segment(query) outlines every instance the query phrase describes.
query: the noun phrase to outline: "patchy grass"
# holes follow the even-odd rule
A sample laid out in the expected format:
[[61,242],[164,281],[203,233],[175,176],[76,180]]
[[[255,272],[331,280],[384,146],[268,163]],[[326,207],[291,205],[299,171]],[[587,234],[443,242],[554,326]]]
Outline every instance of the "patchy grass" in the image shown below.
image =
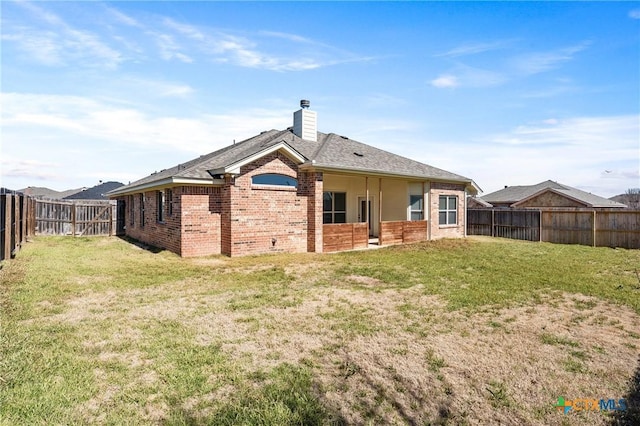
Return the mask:
[[[0,351],[0,424],[499,424],[602,424],[638,421],[637,392],[640,298],[637,274],[640,251],[531,243],[494,239],[446,240],[378,250],[327,255],[277,255],[230,259],[222,257],[183,259],[165,251],[149,252],[116,238],[40,238],[28,245],[0,270],[2,337]],[[560,414],[554,405],[560,395],[569,398],[627,398],[633,408],[617,419],[601,412]]]

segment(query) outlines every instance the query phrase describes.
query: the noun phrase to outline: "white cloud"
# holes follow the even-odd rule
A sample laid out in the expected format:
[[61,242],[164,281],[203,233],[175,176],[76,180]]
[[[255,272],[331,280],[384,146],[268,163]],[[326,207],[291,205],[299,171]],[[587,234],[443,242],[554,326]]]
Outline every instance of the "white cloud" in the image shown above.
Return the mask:
[[186,36],[192,39],[200,41],[204,41],[207,37],[199,30],[195,27],[190,25],[179,23],[172,19],[167,17],[163,18],[163,24],[169,28],[174,30],[181,34]]
[[506,48],[511,46],[514,42],[514,40],[498,40],[500,41],[488,42],[471,42],[461,45],[441,54],[436,55],[436,57],[446,57],[453,58],[463,56],[473,55]]
[[634,9],[629,12],[629,17],[632,19],[640,19],[640,9]]
[[511,60],[511,64],[515,71],[525,75],[531,75],[546,72],[559,67],[563,64],[573,60],[576,54],[587,49],[591,43],[589,42],[583,42],[574,46],[543,52],[534,52],[521,55],[516,57]]
[[192,63],[195,61],[188,55],[181,52],[182,48],[177,43],[172,35],[154,32],[147,33],[153,36],[160,51],[160,55],[163,60],[169,61],[175,59],[185,63]]
[[122,12],[117,9],[107,6],[103,4],[102,5],[109,15],[113,16],[118,22],[131,27],[143,28],[144,26],[138,21],[134,18]]
[[[290,110],[250,108],[224,114],[206,113],[187,118],[166,114],[158,115],[118,103],[80,97],[11,93],[6,93],[1,96],[3,132],[3,160],[2,175],[6,178],[24,178],[11,187],[29,186],[28,179],[45,179],[70,182],[69,187],[78,186],[82,177],[90,176],[98,170],[104,171],[101,180],[119,179],[125,181],[141,178],[152,172],[218,149],[272,128],[285,128],[290,126]],[[65,164],[59,168],[37,166],[44,163]],[[28,159],[38,163],[24,163]]]
[[[492,192],[506,185],[528,185],[550,179],[607,197],[615,195],[630,187],[638,186],[640,167],[640,149],[637,136],[640,132],[640,117],[633,115],[623,116],[579,117],[564,119],[548,119],[541,123],[518,126],[507,133],[488,136],[466,145],[458,151],[454,159],[442,161],[442,168],[452,167],[456,170],[463,170],[487,192]],[[603,174],[604,169],[614,173]]]
[[448,74],[444,74],[431,81],[431,85],[438,88],[454,88],[459,86],[458,77]]
[[25,2],[17,4],[27,11],[30,19],[23,19],[21,24],[3,22],[3,40],[16,43],[19,51],[41,64],[49,66],[69,66],[118,68],[125,61],[134,60],[140,62],[156,55],[166,61],[177,61],[189,64],[206,60],[240,67],[262,69],[281,72],[288,71],[303,71],[347,63],[371,61],[372,57],[355,55],[351,53],[298,34],[268,31],[254,31],[230,32],[211,27],[191,25],[163,15],[130,16],[111,6],[102,5],[100,26],[82,30],[76,22],[75,27],[50,10],[52,6],[46,3],[36,4]]
[[44,65],[51,66],[76,65],[92,67],[105,67],[111,69],[117,68],[120,63],[124,61],[123,54],[106,43],[94,32],[74,28],[57,15],[29,2],[19,2],[15,4],[24,8],[36,19],[43,21],[51,28],[38,28],[31,22],[20,25],[16,25],[11,22],[4,23],[3,34],[3,40],[14,42],[18,44],[20,51],[26,53],[36,61]]
[[[165,17],[161,21],[168,30],[174,31],[174,37],[165,34],[162,40],[164,59],[171,59],[178,56],[172,53],[177,49],[176,38],[183,37],[191,42],[187,45],[189,50],[202,52],[216,62],[230,64],[242,67],[262,69],[281,72],[286,71],[302,71],[351,62],[362,62],[371,61],[371,57],[360,57],[300,35],[280,32],[260,31],[255,33],[235,34],[211,28],[195,26],[178,22],[173,19]],[[299,45],[314,45],[314,50],[302,50]],[[279,39],[277,43],[272,43],[271,38]]]
[[2,177],[19,178],[28,178],[38,180],[55,180],[59,176],[62,165],[58,163],[43,161],[39,161],[27,159],[17,159],[3,152],[2,164]]

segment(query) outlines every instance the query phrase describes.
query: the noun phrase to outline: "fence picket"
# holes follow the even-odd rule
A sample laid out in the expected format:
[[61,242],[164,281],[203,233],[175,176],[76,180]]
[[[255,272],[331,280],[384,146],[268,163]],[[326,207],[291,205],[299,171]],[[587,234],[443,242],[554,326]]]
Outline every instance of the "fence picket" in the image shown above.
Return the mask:
[[555,243],[628,248],[633,249],[640,248],[640,210],[618,209],[542,209],[538,210],[528,209],[467,209],[467,227],[469,235],[484,235],[515,239],[534,241],[542,241]]

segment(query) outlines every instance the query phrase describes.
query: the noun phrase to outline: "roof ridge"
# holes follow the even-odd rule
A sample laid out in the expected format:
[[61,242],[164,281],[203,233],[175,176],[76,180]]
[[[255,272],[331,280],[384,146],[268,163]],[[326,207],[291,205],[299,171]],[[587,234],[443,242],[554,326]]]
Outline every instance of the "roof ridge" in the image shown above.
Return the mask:
[[310,159],[314,161],[318,158],[320,154],[326,147],[328,142],[332,136],[338,136],[334,133],[329,133],[325,134],[320,132],[316,132],[319,134],[325,135],[323,140],[319,145],[318,149],[313,153],[313,158]]
[[[239,147],[267,133],[278,130],[273,129],[265,131],[253,136],[239,142],[235,142],[231,145],[229,145],[218,150],[205,154],[181,164],[175,166],[173,167],[178,169],[176,174],[181,173],[186,173],[191,170],[197,167],[204,162],[231,150]],[[188,166],[182,169],[179,168],[181,165],[185,165],[189,163],[193,163]]]

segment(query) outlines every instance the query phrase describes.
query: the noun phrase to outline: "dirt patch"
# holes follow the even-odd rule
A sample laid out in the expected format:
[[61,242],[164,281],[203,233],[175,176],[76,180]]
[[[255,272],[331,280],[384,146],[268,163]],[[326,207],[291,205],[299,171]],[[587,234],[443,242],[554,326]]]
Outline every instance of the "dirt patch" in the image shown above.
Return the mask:
[[[104,410],[130,386],[154,388],[158,381],[153,358],[135,349],[140,341],[150,338],[146,327],[150,322],[167,321],[181,325],[197,345],[217,344],[235,365],[249,372],[266,371],[286,362],[311,368],[320,399],[350,424],[413,424],[447,422],[454,424],[607,424],[608,418],[600,412],[586,412],[565,416],[554,407],[558,398],[623,398],[638,362],[640,317],[630,309],[583,296],[568,294],[550,295],[535,305],[504,308],[485,307],[481,312],[450,311],[440,296],[426,294],[421,286],[404,289],[378,289],[376,279],[353,275],[347,278],[359,288],[317,286],[312,289],[290,286],[263,303],[239,308],[231,301],[256,298],[257,289],[206,294],[201,286],[173,283],[145,290],[87,292],[66,302],[65,312],[37,319],[57,323],[109,323],[109,332],[86,336],[83,346],[101,364],[95,379],[101,391],[78,409],[86,422],[104,422]],[[153,423],[164,420],[169,410],[162,399],[152,394],[139,408],[142,417]],[[233,387],[223,387],[209,395],[200,395],[183,401],[183,409],[204,415],[213,408],[206,399],[233,393]],[[126,369],[130,383],[116,387],[109,382],[107,371],[114,364]],[[299,299],[299,304],[277,304],[282,299]],[[255,270],[270,269],[270,265]]]
[[342,415],[349,424],[380,423],[416,423],[440,421],[506,424],[606,424],[607,417],[599,413],[583,413],[569,418],[559,414],[554,406],[558,397],[623,397],[626,383],[636,366],[638,341],[631,332],[638,329],[639,317],[631,310],[580,296],[568,295],[531,307],[492,309],[477,313],[451,312],[437,296],[424,295],[419,288],[371,292],[325,287],[296,307],[283,309],[265,308],[239,312],[225,311],[224,304],[216,304],[216,310],[191,321],[199,343],[219,342],[229,356],[256,370],[271,368],[284,362],[311,364],[324,401]]

